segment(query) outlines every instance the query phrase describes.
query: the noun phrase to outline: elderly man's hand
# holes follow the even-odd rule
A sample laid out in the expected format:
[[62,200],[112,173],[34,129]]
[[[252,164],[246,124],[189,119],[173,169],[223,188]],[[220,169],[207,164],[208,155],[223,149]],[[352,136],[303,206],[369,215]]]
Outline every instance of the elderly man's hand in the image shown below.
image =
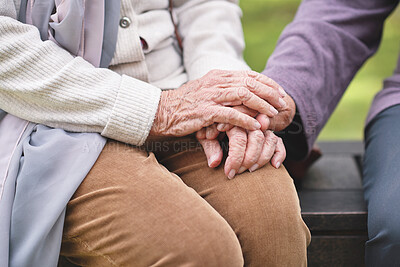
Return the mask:
[[[228,156],[225,163],[224,171],[228,178],[231,179],[237,174],[248,170],[252,172],[264,166],[269,162],[276,168],[278,168],[284,160],[286,156],[286,151],[282,140],[269,130],[264,133],[260,130],[248,131],[238,127],[234,127],[226,132],[229,139],[229,147]],[[210,167],[217,167],[221,162],[223,154],[221,147],[217,139],[202,139],[197,136],[199,141],[202,145],[208,159],[208,163]]]
[[150,132],[151,135],[159,135],[182,136],[195,132],[216,122],[228,124],[241,127],[248,130],[257,130],[261,128],[260,123],[251,116],[232,108],[234,106],[243,106],[247,108],[266,115],[271,118],[278,114],[277,109],[281,109],[288,105],[282,98],[285,93],[282,88],[272,80],[265,76],[255,72],[249,71],[219,71],[215,70],[210,72],[201,78],[187,83],[176,90],[167,91],[163,91],[153,126]]

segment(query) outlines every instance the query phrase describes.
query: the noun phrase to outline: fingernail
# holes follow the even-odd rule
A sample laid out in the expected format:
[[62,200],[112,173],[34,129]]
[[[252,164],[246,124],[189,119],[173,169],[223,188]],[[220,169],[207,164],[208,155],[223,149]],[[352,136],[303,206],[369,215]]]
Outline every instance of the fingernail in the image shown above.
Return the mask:
[[217,160],[218,155],[215,154],[211,156],[210,157],[208,161],[208,166],[211,167],[212,163]]
[[258,164],[254,164],[250,169],[249,167],[249,171],[252,172],[253,172],[258,169],[259,165]]
[[276,115],[278,114],[278,111],[272,106],[271,105],[270,109],[273,114]]
[[277,162],[276,165],[276,169],[278,169],[279,168],[281,163],[279,162]]
[[246,168],[242,166],[242,168],[241,166],[238,172],[238,173],[242,173],[247,170],[246,169]]
[[229,179],[233,179],[236,174],[236,171],[232,169],[229,173],[228,176]]
[[281,107],[285,108],[283,107],[286,107],[287,103],[281,98],[279,98],[279,105],[280,103]]
[[222,131],[224,130],[225,126],[225,124],[223,123],[217,125],[217,130],[221,132]]
[[254,125],[256,129],[260,129],[261,127],[261,125],[257,120],[254,124]]

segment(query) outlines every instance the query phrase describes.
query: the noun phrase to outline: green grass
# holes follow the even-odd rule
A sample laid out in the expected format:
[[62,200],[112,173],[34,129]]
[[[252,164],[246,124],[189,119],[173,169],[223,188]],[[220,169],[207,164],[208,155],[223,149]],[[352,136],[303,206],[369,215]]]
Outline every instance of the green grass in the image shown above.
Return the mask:
[[[383,79],[391,75],[396,65],[400,41],[400,31],[398,30],[400,23],[400,12],[399,10],[390,16],[386,23],[382,42],[377,54],[367,62],[356,76],[327,124],[319,136],[319,140],[339,140],[348,139],[361,140],[363,136],[363,128],[365,119],[371,102],[375,94],[381,89],[382,85]],[[244,56],[249,65],[256,71],[262,71],[268,58],[273,51],[276,43],[281,32],[284,28],[293,18],[300,1],[298,0],[242,0],[240,4],[243,10],[244,15],[242,20],[243,24],[246,42],[246,47]]]

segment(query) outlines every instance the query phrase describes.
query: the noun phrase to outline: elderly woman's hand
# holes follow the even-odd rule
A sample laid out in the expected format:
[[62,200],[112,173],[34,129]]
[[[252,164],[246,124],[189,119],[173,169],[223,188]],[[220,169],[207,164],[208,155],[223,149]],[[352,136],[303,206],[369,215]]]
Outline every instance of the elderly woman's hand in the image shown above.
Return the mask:
[[266,115],[272,117],[278,114],[277,109],[281,109],[287,105],[282,98],[285,93],[282,88],[269,78],[265,76],[252,71],[226,71],[216,70],[210,72],[201,78],[187,83],[175,90],[165,91],[162,94],[155,120],[152,128],[150,134],[155,135],[183,136],[197,131],[216,122],[228,124],[241,127],[248,130],[257,130],[261,128],[260,123],[253,117],[232,108],[234,106],[243,106],[247,108]]
[[[286,151],[282,139],[278,137],[271,131],[265,131],[264,134],[261,130],[247,131],[238,127],[234,127],[226,132],[229,139],[229,147],[228,156],[225,163],[224,170],[228,178],[231,179],[237,174],[248,170],[252,172],[262,167],[270,162],[275,168],[279,168],[286,156]],[[197,138],[203,147],[208,160],[208,165],[211,167],[216,167],[222,162],[223,153],[220,145],[218,139],[203,139]]]

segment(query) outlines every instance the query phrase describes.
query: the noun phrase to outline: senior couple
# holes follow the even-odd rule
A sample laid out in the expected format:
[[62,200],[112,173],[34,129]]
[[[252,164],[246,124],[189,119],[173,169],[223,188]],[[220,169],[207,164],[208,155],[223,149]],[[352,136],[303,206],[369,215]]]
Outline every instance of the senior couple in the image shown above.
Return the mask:
[[[240,20],[241,12],[236,1],[100,0],[0,0],[0,228],[0,266],[54,266],[58,265],[106,266],[305,266],[310,234],[301,217],[299,203],[292,180],[282,165],[286,155],[284,144],[272,131],[284,130],[282,135],[289,157],[300,160],[306,156],[321,129],[350,81],[365,60],[377,49],[384,21],[399,1],[363,0],[304,0],[294,21],[285,29],[263,74],[253,73],[242,59],[244,44]],[[365,185],[369,211],[369,240],[367,244],[367,264],[371,266],[396,266],[399,262],[400,232],[396,226],[400,220],[398,167],[399,149],[397,124],[393,122],[400,113],[400,74],[398,69],[377,96],[371,109],[366,132]]]

